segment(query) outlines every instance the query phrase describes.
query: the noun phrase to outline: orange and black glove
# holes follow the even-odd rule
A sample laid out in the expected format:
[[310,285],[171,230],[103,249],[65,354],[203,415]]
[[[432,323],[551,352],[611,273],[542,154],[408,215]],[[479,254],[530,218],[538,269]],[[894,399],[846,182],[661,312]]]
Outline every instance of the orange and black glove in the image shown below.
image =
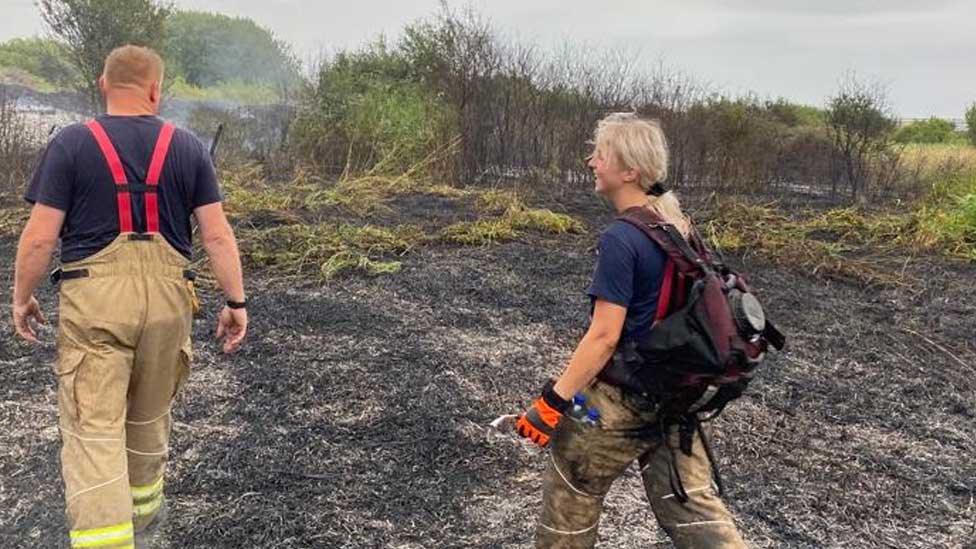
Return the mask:
[[542,394],[525,413],[518,418],[516,425],[516,431],[521,436],[529,439],[544,448],[549,442],[561,418],[572,407],[572,402],[562,398],[553,390],[554,382],[550,380],[543,388]]

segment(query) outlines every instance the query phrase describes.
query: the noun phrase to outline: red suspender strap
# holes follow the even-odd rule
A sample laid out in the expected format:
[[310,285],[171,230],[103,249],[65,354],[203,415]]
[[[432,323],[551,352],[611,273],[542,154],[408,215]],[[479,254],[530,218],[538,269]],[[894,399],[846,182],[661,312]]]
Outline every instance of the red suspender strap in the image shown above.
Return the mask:
[[[126,186],[127,182],[125,174],[120,158],[106,133],[100,123],[95,120],[85,123],[92,133],[107,162],[116,186]],[[117,202],[120,232],[133,232],[133,224],[130,193],[126,191],[118,191],[117,196]]]
[[[147,174],[146,184],[150,187],[157,187],[165,160],[167,155],[175,128],[171,123],[165,123],[162,127],[159,134]],[[145,195],[146,215],[146,231],[150,233],[159,233],[159,225],[158,193],[148,191]]]
[[665,318],[669,311],[672,290],[674,283],[675,262],[669,257],[666,262],[662,285],[659,293],[654,321],[656,322]]

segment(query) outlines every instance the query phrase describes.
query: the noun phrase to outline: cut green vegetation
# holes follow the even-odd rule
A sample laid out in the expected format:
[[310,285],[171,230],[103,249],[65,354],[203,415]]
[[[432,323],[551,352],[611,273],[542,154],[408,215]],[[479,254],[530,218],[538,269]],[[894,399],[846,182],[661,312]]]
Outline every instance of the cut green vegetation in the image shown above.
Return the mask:
[[488,245],[493,243],[518,239],[527,230],[534,230],[551,234],[580,233],[584,230],[582,223],[568,215],[553,212],[547,209],[530,209],[517,201],[500,216],[471,222],[463,222],[454,224],[445,228],[441,234],[446,241],[467,245]]
[[415,227],[403,226],[390,229],[368,226],[360,227],[342,224],[334,225],[315,225],[295,224],[260,230],[246,230],[241,233],[242,249],[244,257],[260,265],[274,266],[288,275],[305,275],[329,279],[345,271],[356,270],[372,275],[395,273],[400,269],[400,263],[393,258],[404,255],[424,239],[423,233]]
[[[292,181],[279,184],[266,184],[262,169],[256,165],[245,165],[224,172],[224,188],[227,210],[236,223],[244,257],[255,264],[272,267],[284,276],[313,276],[326,280],[351,270],[373,275],[396,273],[401,267],[399,259],[418,246],[436,242],[470,245],[484,245],[518,239],[529,231],[558,234],[583,232],[583,223],[567,215],[528,207],[517,193],[505,190],[461,189],[406,175],[398,177],[374,175],[343,179],[336,183],[324,182],[301,170]],[[331,221],[338,218],[396,219],[396,212],[391,204],[393,198],[406,194],[420,194],[449,199],[478,214],[477,220],[426,230],[409,224],[386,227]],[[330,222],[319,223],[326,216]]]
[[870,213],[851,207],[790,217],[779,212],[771,205],[752,205],[740,202],[723,202],[715,208],[709,222],[704,225],[704,233],[719,250],[750,254],[759,254],[775,263],[800,268],[808,271],[869,284],[903,285],[907,282],[901,275],[883,267],[883,257],[897,251],[940,254],[960,260],[976,261],[976,176],[972,175],[949,180],[935,187],[930,196],[913,211],[892,213]]

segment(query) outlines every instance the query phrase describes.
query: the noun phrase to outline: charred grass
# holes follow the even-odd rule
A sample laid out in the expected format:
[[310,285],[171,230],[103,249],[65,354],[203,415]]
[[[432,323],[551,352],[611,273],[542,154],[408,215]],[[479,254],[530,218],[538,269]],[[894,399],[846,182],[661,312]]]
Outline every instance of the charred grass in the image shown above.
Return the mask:
[[[172,512],[159,540],[159,547],[530,547],[546,459],[510,437],[489,432],[488,420],[524,408],[545,378],[559,370],[585,329],[588,302],[583,293],[593,266],[592,244],[611,214],[583,190],[548,196],[505,188],[439,188],[431,183],[383,194],[363,213],[336,203],[308,205],[309,196],[334,187],[307,177],[286,183],[241,183],[247,198],[228,188],[228,204],[248,259],[252,325],[247,346],[232,358],[219,355],[211,333],[220,299],[214,291],[204,291],[205,312],[195,325],[196,353],[193,375],[176,408],[167,491]],[[705,229],[725,248],[728,262],[747,271],[773,317],[790,338],[788,349],[769,360],[746,396],[716,421],[713,438],[727,486],[727,499],[752,547],[969,548],[976,542],[976,462],[972,459],[976,425],[976,295],[971,291],[976,265],[894,244],[901,225],[855,212],[781,212],[768,205],[725,205],[689,200]],[[65,535],[59,472],[52,328],[46,328],[43,347],[28,350],[5,335],[0,350],[0,544],[4,547],[58,547]],[[601,524],[600,547],[628,548],[668,544],[645,503],[637,474],[631,470],[610,490]],[[582,232],[520,227],[517,239],[476,238],[467,246],[445,237],[453,225],[472,229],[485,220],[500,221],[514,211],[541,211],[543,206],[571,214]],[[370,276],[362,258],[400,269],[394,276]],[[54,293],[47,287],[39,295],[50,317],[56,310]],[[0,332],[11,333],[6,299],[0,303]],[[0,255],[12,258],[13,236],[0,236]],[[355,265],[325,273],[329,261],[356,261]],[[4,261],[0,273],[9,279],[12,266]]]

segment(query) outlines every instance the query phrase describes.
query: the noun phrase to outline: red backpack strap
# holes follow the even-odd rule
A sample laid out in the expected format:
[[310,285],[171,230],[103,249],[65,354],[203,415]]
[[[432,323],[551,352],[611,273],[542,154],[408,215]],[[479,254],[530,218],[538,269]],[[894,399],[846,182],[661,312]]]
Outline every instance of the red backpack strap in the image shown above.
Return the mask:
[[687,288],[685,273],[690,272],[700,273],[710,268],[698,252],[691,247],[674,226],[663,221],[646,208],[634,207],[623,212],[618,219],[633,225],[661,248],[668,255],[654,319],[656,323],[666,317],[675,309],[684,305]]
[[167,122],[161,127],[147,173],[146,184],[150,189],[145,195],[146,221],[146,232],[153,233],[159,233],[159,219],[158,196],[156,191],[164,163],[168,153],[175,128],[173,124]]
[[662,283],[658,298],[656,310],[653,322],[657,322],[667,317],[670,312],[671,299],[674,282],[675,262],[669,258],[666,261],[665,269]]
[[697,253],[687,243],[674,226],[659,219],[651,212],[645,208],[635,207],[624,211],[617,219],[629,223],[638,229],[654,242],[672,259],[678,262],[680,270],[684,271],[693,268],[700,259]]
[[114,181],[118,188],[117,195],[117,203],[120,232],[133,232],[133,220],[130,194],[128,190],[128,184],[122,163],[114,146],[104,129],[98,121],[93,119],[86,123],[97,143],[106,160]]
[[714,270],[706,257],[692,246],[688,241],[696,238],[693,233],[686,239],[675,226],[660,219],[645,207],[633,207],[623,212],[617,219],[627,222],[642,231],[649,238],[660,246],[669,257],[678,262],[679,270],[684,271],[695,269],[705,272]]

